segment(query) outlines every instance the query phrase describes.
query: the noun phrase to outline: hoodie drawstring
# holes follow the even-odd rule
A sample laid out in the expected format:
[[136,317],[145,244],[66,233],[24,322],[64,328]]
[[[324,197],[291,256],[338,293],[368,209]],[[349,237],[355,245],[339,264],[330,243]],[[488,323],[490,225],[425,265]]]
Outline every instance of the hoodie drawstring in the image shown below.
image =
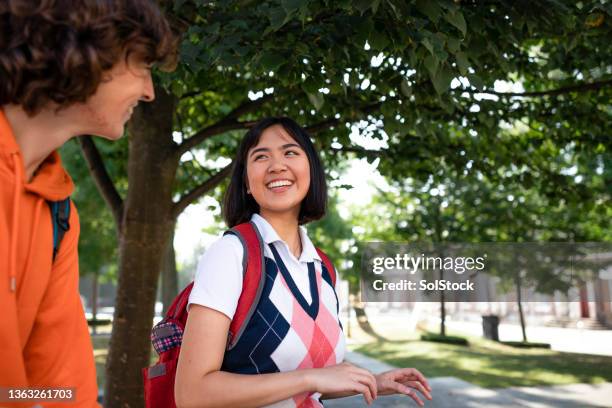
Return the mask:
[[[16,268],[18,233],[19,229],[18,227],[20,207],[20,187],[23,185],[21,167],[19,161],[18,155],[14,153],[13,160],[16,176],[14,194],[11,233],[11,241],[9,259],[9,286],[11,292],[15,292],[17,288]],[[32,251],[40,218],[42,208],[45,200],[41,198],[37,201],[35,209],[34,221],[32,228],[26,261],[24,270],[27,271],[30,266],[31,256],[29,256]]]
[[40,217],[42,211],[40,210],[43,208],[43,204],[45,204],[45,199],[40,198],[37,202],[35,209],[34,223],[33,223],[30,238],[24,272],[29,270],[32,258],[31,254],[36,238],[37,229],[39,225]]
[[19,203],[21,195],[20,190],[23,184],[23,176],[21,166],[19,162],[19,158],[17,153],[13,153],[12,155],[15,174],[15,181],[13,203],[11,233],[10,238],[11,240],[9,256],[9,288],[11,292],[16,292],[16,266],[18,235],[17,235],[19,230],[18,225],[19,219],[20,203]]

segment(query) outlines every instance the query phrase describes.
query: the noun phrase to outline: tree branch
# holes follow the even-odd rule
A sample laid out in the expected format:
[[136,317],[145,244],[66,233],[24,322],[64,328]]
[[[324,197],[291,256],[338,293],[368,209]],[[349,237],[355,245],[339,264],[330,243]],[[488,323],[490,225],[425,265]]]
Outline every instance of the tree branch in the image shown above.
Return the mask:
[[182,100],[196,96],[202,93],[202,91],[200,90],[195,90],[197,91],[193,91],[182,94],[179,99]]
[[206,193],[214,188],[224,180],[224,178],[228,176],[232,170],[233,162],[232,162],[217,173],[189,192],[181,197],[178,202],[174,204],[172,211],[174,217],[176,218],[186,207]]
[[83,136],[78,138],[83,155],[88,165],[89,171],[93,178],[100,193],[110,209],[112,213],[117,227],[117,231],[121,231],[123,215],[123,201],[106,169],[102,158],[91,136]]
[[[337,125],[342,121],[342,117],[338,118],[333,118],[327,119],[317,123],[308,126],[304,129],[310,134],[316,134]],[[381,101],[373,104],[367,105],[359,109],[364,115],[366,115],[376,111],[381,107],[383,103],[391,101],[395,99],[388,99],[385,101]]]
[[384,157],[388,156],[388,152],[385,150],[374,150],[366,149],[361,147],[349,146],[344,146],[339,148],[330,147],[329,149],[334,153],[344,152],[345,153],[356,153],[365,157],[372,158]]
[[192,136],[184,140],[177,148],[176,152],[179,156],[201,143],[208,138],[231,130],[244,129],[250,128],[255,122],[239,122],[238,118],[243,115],[256,109],[266,102],[272,99],[273,93],[262,97],[254,101],[247,100],[230,112],[222,119],[216,123],[198,131]]
[[225,119],[237,119],[244,114],[251,112],[259,107],[265,103],[273,99],[274,94],[267,94],[258,99],[253,101],[251,100],[246,100],[240,105],[233,110],[227,115]]
[[612,80],[607,80],[598,82],[578,84],[544,91],[521,92],[523,93],[509,92],[498,92],[489,90],[483,91],[462,89],[460,93],[466,92],[470,94],[489,94],[504,97],[532,97],[553,96],[575,92],[587,92],[601,89],[612,85]]

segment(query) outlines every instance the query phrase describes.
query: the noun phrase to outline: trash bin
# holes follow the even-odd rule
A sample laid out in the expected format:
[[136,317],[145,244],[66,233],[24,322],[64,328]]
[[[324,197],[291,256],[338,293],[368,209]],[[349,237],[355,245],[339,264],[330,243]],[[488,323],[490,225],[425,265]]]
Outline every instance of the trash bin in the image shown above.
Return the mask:
[[491,340],[499,341],[498,329],[499,323],[499,317],[496,315],[483,315],[482,317],[483,333],[484,337]]

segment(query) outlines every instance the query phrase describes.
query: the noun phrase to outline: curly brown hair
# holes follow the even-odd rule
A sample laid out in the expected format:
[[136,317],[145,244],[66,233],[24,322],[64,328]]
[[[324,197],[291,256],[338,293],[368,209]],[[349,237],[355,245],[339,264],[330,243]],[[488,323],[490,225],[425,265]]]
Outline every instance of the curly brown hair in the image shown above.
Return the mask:
[[0,0],[0,105],[11,104],[19,105],[30,115],[34,115],[51,102],[60,109],[79,102],[84,102],[93,95],[102,80],[103,74],[122,59],[132,55],[147,63],[157,63],[162,69],[171,70],[176,62],[177,37],[172,33],[168,22],[153,0]]

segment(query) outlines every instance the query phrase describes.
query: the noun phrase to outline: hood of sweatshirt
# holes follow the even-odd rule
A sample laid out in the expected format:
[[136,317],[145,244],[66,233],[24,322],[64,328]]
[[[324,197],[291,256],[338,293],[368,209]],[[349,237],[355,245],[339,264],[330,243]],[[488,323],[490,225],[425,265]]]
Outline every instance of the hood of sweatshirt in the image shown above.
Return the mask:
[[2,110],[0,110],[0,161],[5,165],[12,169],[23,190],[38,195],[45,200],[56,201],[62,200],[71,195],[74,189],[74,185],[72,179],[63,167],[59,154],[53,151],[38,168],[31,180],[28,181],[24,180],[24,165],[20,150],[9,124]]
[[[8,258],[9,264],[9,287],[11,291],[15,291],[15,286],[17,246],[18,242],[25,243],[34,239],[34,230],[30,237],[17,236],[19,231],[18,224],[22,219],[27,218],[34,220],[35,229],[39,221],[42,211],[49,211],[48,205],[42,205],[47,201],[57,201],[66,199],[74,191],[74,185],[70,177],[63,167],[58,152],[53,152],[43,161],[29,182],[25,177],[25,173],[23,159],[10,125],[4,113],[0,108],[0,172],[11,175],[12,183],[12,196],[8,219],[9,254]],[[22,208],[21,202],[29,195],[33,195],[38,201],[32,214],[21,214]],[[32,247],[31,242],[28,248]]]

